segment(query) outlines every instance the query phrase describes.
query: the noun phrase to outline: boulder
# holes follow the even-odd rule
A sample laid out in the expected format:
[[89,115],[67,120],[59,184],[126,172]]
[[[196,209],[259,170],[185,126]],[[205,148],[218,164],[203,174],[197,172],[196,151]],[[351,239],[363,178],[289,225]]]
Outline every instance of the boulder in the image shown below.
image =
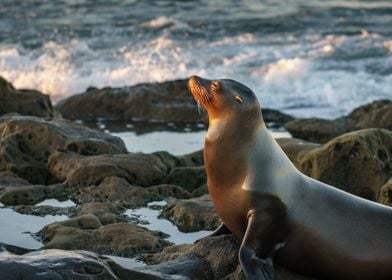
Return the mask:
[[366,129],[345,134],[332,140],[320,147],[312,150],[296,162],[299,169],[303,172],[311,177],[329,184],[351,193],[371,200],[376,201],[379,195],[380,189],[387,181],[391,177],[392,171],[392,131],[384,129]]
[[81,155],[76,153],[56,151],[49,157],[48,166],[51,173],[60,181],[65,181],[71,186],[76,187],[94,185],[99,185],[106,177],[118,177],[126,179],[131,184],[146,187],[161,183],[169,171],[169,167],[165,165],[159,157],[153,154],[134,153],[122,154],[109,154],[90,156]]
[[[176,80],[159,83],[146,83],[135,85],[130,87],[114,88],[107,87],[101,89],[93,88],[89,88],[86,92],[69,97],[57,103],[56,107],[66,119],[90,121],[103,118],[108,120],[123,121],[146,121],[163,122],[186,123],[203,123],[207,122],[207,115],[203,110],[199,112],[196,102],[189,92],[187,84],[187,80]],[[272,109],[263,109],[263,115],[266,123],[274,127],[281,126],[288,121],[293,119],[293,117]]]
[[191,199],[176,200],[171,202],[167,205],[164,208],[161,215],[165,218],[173,222],[178,227],[180,231],[185,232],[192,232],[204,230],[214,230],[218,227],[220,223],[220,219],[216,211],[210,196],[209,195],[205,195],[200,197]]
[[22,248],[17,253],[9,252],[5,250],[0,250],[0,279],[4,279],[59,280],[63,279],[94,280],[119,280],[117,279],[128,280],[137,279],[142,280],[185,279],[184,277],[167,275],[162,273],[152,272],[145,273],[134,269],[125,268],[116,263],[108,257],[97,255],[91,252],[78,250],[79,251],[67,251],[55,249],[27,252]]
[[148,202],[162,200],[169,197],[176,198],[190,198],[191,194],[179,186],[169,185],[158,185],[145,188],[132,185],[126,180],[124,178],[114,177],[107,177],[97,186],[92,186],[77,188],[71,195],[72,198],[79,203],[96,202],[108,202],[120,204],[130,208],[145,206]]
[[77,212],[77,216],[81,216],[89,214],[96,216],[101,224],[105,225],[115,223],[128,221],[121,215],[127,210],[120,205],[114,203],[102,202],[92,202],[90,203],[83,204],[77,207],[76,212]]
[[188,91],[186,80],[178,80],[160,83],[149,83],[139,84],[131,87],[113,88],[108,87],[100,89],[90,88],[85,92],[68,98],[59,102],[56,107],[63,115],[67,119],[94,120],[98,118],[104,118],[112,120],[142,120],[162,122],[176,122],[183,123],[202,122],[206,115],[199,115],[195,102]]
[[392,176],[381,188],[379,194],[377,202],[390,206],[392,206]]
[[206,176],[206,172],[204,166],[199,166],[195,167],[179,167],[173,168],[170,172],[165,178],[163,182],[169,184],[181,186],[185,189],[191,192],[203,185],[206,184],[207,179]]
[[61,149],[85,155],[112,154],[127,153],[126,147],[121,139],[65,120],[46,120],[34,117],[4,117],[0,119],[0,135],[2,136],[0,140],[0,171],[11,171],[20,177],[34,184],[48,184],[57,182],[47,168],[48,157],[57,150]]
[[[171,273],[188,277],[191,279],[246,279],[239,265],[238,257],[239,243],[232,234],[213,237],[202,238],[198,243],[191,245],[181,245],[166,247],[162,252],[154,254],[148,254],[143,256],[143,260],[150,264],[142,269],[142,271],[155,271],[168,274]],[[283,280],[291,279],[292,280],[300,280],[311,279],[289,271],[275,264],[275,278]]]
[[285,127],[292,135],[294,137],[318,143],[325,143],[333,138],[338,136],[347,132],[370,128],[382,128],[392,130],[392,100],[379,100],[363,106],[361,106],[352,111],[349,115],[332,120],[328,120],[316,118],[302,119],[293,120],[286,123]]
[[16,113],[22,115],[35,116],[45,118],[51,118],[59,115],[52,107],[51,101],[49,96],[35,90],[15,89],[11,83],[7,82],[4,78],[0,77],[0,116],[11,113]]
[[123,222],[105,225],[102,225],[97,217],[92,214],[88,214],[60,222],[56,222],[46,226],[38,233],[44,244],[43,249],[55,249],[74,250],[78,249],[94,251],[98,253],[131,257],[141,253],[154,252],[160,251],[171,243],[162,239],[162,235],[148,230],[142,227],[132,224]]
[[47,186],[43,185],[27,185],[18,187],[10,186],[0,190],[0,202],[5,205],[9,206],[24,205],[34,205],[46,199],[51,198],[56,198],[62,200],[68,199],[69,191],[64,184],[55,184]]

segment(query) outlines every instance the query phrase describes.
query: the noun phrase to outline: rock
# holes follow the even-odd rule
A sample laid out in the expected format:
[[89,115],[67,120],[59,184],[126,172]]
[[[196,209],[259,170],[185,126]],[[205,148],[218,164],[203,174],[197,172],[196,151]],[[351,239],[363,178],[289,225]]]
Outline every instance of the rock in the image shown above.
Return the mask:
[[[191,279],[246,279],[239,266],[238,256],[239,242],[232,234],[213,237],[208,237],[203,239],[196,244],[192,245],[182,245],[167,247],[161,253],[144,255],[143,259],[147,262],[154,265],[149,265],[143,268],[143,272],[149,270],[163,272],[171,272],[189,277]],[[285,269],[278,265],[275,265],[275,275],[277,280],[282,279],[304,280],[309,278],[296,274]]]
[[380,203],[390,206],[392,206],[392,177],[381,187],[377,201]]
[[162,83],[140,84],[131,87],[115,88],[92,89],[80,94],[72,96],[59,102],[56,107],[63,115],[67,119],[94,120],[98,118],[104,118],[114,120],[144,120],[162,122],[176,122],[183,123],[202,122],[206,115],[199,115],[196,104],[189,92],[187,86],[187,80],[177,80]]
[[280,146],[293,163],[298,167],[299,163],[303,158],[303,157],[311,151],[321,146],[319,144],[308,142],[304,140],[293,138],[278,138],[276,140]]
[[9,187],[16,187],[28,185],[31,185],[28,181],[23,179],[19,177],[15,174],[9,171],[2,171],[4,172],[0,172],[0,191],[2,188]]
[[34,117],[6,117],[0,118],[0,135],[2,135],[0,142],[0,171],[11,171],[29,182],[36,184],[48,184],[57,182],[47,168],[47,161],[49,156],[57,150],[62,149],[86,155],[111,154],[127,153],[126,147],[121,139],[101,132],[90,129],[74,123],[63,120],[46,120]]
[[205,194],[204,196],[196,198],[190,199],[178,200],[171,202],[166,206],[162,212],[162,216],[176,224],[180,231],[185,232],[192,232],[204,230],[214,230],[218,227],[220,223],[220,219],[216,211],[210,196]]
[[118,177],[126,179],[130,183],[136,185],[145,187],[161,183],[163,179],[167,174],[169,169],[161,160],[160,158],[153,154],[132,153],[126,154],[109,154],[93,156],[83,156],[76,153],[68,152],[64,152],[56,151],[49,158],[48,167],[52,174],[60,181],[65,181],[71,186],[82,186],[97,185],[101,183],[104,178],[109,177]]
[[171,197],[176,198],[190,198],[191,194],[185,190],[178,186],[166,185],[159,185],[146,188],[130,185],[125,179],[117,177],[107,177],[97,186],[93,186],[78,188],[71,194],[74,200],[78,201],[79,203],[94,202],[92,201],[101,202],[107,202],[118,203],[130,208],[145,206],[148,202],[160,200]]
[[0,191],[0,202],[4,204],[9,206],[22,205],[33,205],[38,203],[46,199],[51,198],[56,198],[60,200],[66,200],[69,193],[65,185],[61,184],[56,184],[48,186],[40,185],[29,185],[17,187],[7,187]]
[[97,217],[91,214],[87,214],[68,220],[51,224],[46,226],[38,233],[44,244],[44,249],[55,249],[76,250],[74,249],[90,250],[98,253],[131,257],[141,253],[161,251],[165,247],[171,244],[167,241],[163,240],[161,235],[136,225],[127,223],[115,223],[102,226]]
[[392,100],[380,100],[369,104],[359,107],[351,112],[349,115],[332,120],[328,120],[315,118],[294,120],[286,123],[285,127],[292,135],[294,137],[318,143],[325,143],[333,138],[338,136],[347,132],[363,129],[372,128],[383,128],[392,130]]
[[[187,80],[176,80],[159,83],[145,83],[129,87],[115,88],[108,87],[100,89],[92,88],[83,93],[72,96],[59,102],[56,107],[62,114],[67,119],[91,121],[101,118],[118,121],[130,121],[128,120],[163,122],[186,123],[205,123],[207,120],[207,115],[203,110],[200,114],[196,103],[189,91],[187,85]],[[263,109],[263,113],[265,121],[274,127],[281,126],[286,122],[294,118],[276,110],[268,109]]]
[[286,123],[295,119],[291,116],[274,109],[263,108],[262,111],[263,118],[266,124],[269,128],[279,128],[283,126]]
[[21,115],[35,116],[45,118],[51,118],[59,115],[53,108],[51,102],[50,97],[35,90],[15,89],[11,83],[7,82],[4,78],[0,77],[0,116],[11,113],[17,113]]
[[191,192],[203,185],[206,184],[207,179],[206,176],[206,172],[204,166],[200,166],[196,167],[181,167],[173,168],[170,172],[165,178],[163,182],[169,184],[181,186],[185,189]]
[[151,272],[147,273],[122,267],[107,257],[100,256],[88,251],[67,251],[54,249],[46,250],[17,254],[11,253],[7,251],[0,253],[0,279],[24,279],[39,280],[43,279],[54,280],[68,279],[89,280],[130,280],[135,279],[142,280],[175,279],[183,279],[185,278],[166,275],[161,273]]
[[121,222],[127,221],[122,215],[126,209],[119,205],[111,203],[91,202],[92,203],[83,204],[77,208],[77,216],[80,216],[88,214],[92,214],[97,217],[100,223],[104,225]]
[[381,187],[392,176],[392,131],[384,129],[366,129],[345,134],[332,140],[320,147],[312,150],[308,153],[297,163],[300,170],[311,177],[354,194],[371,200],[376,201]]

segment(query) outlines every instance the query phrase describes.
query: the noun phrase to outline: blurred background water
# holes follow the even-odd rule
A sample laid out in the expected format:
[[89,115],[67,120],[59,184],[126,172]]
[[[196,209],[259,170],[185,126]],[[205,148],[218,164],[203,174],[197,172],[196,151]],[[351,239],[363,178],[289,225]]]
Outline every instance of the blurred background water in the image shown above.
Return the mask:
[[142,82],[155,82],[187,77],[192,74],[213,78],[231,78],[241,81],[253,89],[264,107],[276,108],[299,117],[314,116],[333,118],[347,113],[355,107],[379,98],[392,98],[392,1],[361,1],[287,0],[281,1],[259,0],[186,0],[178,1],[148,0],[0,0],[0,75],[13,83],[17,87],[34,88],[49,94],[56,100],[84,91],[89,85],[99,87],[132,85]]

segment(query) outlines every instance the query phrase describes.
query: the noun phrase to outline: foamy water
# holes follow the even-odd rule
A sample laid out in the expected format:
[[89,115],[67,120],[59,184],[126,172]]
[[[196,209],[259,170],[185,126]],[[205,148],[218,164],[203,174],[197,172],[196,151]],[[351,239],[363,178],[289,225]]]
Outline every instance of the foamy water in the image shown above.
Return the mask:
[[317,115],[327,117],[335,117],[347,113],[355,107],[380,98],[392,98],[392,3],[376,1],[276,1],[274,6],[265,1],[237,1],[235,5],[217,1],[156,1],[152,4],[145,1],[129,1],[101,3],[97,5],[92,0],[72,1],[56,4],[43,0],[41,5],[26,3],[19,8],[17,1],[5,1],[0,12],[0,25],[4,31],[0,38],[0,74],[20,88],[34,88],[49,94],[56,100],[84,91],[89,86],[101,87],[108,86],[117,87],[145,82],[153,82],[185,78],[193,74],[213,78],[231,78],[241,81],[253,89],[264,106],[278,109],[301,116]]

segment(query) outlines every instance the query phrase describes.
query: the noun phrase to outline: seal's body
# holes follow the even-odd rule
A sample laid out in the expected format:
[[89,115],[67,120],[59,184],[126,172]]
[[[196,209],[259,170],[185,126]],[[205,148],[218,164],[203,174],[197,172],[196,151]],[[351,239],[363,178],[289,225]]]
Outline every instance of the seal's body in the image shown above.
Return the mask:
[[302,274],[329,279],[392,279],[392,208],[360,198],[308,177],[296,169],[266,128],[262,118],[260,106],[253,92],[245,86],[233,80],[224,80],[210,81],[194,76],[189,79],[189,87],[196,100],[207,109],[209,117],[209,126],[205,141],[204,153],[208,182],[208,188],[218,213],[223,223],[214,235],[230,231],[242,242],[239,254],[240,262],[248,279],[273,279],[273,256],[282,265]]

